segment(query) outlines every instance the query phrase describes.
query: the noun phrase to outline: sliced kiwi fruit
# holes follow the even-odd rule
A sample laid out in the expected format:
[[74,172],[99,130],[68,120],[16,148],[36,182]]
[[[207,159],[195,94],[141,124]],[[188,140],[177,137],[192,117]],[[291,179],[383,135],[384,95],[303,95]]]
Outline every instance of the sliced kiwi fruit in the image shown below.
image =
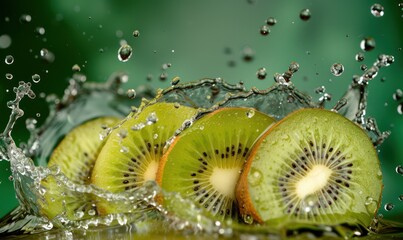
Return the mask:
[[383,186],[380,165],[375,148],[365,131],[361,127],[335,112],[322,109],[302,109],[290,114],[264,133],[259,139],[252,150],[237,186],[237,198],[243,218],[248,223],[254,222],[277,226],[295,224],[317,224],[336,225],[341,224],[369,226],[379,206]]
[[[49,168],[59,167],[59,171],[74,184],[88,184],[90,180],[91,172],[98,155],[105,141],[100,141],[100,134],[104,128],[113,126],[120,120],[115,117],[101,117],[89,121],[75,128],[65,136],[53,152],[48,163]],[[86,216],[96,215],[95,203],[87,194],[74,191],[70,191],[58,177],[52,174],[41,180],[41,185],[44,190],[43,198],[41,198],[41,212],[51,220],[58,215],[63,215],[70,220],[75,220],[82,219]]]
[[[92,184],[111,193],[120,193],[128,191],[135,192],[144,186],[146,182],[155,180],[157,169],[165,146],[168,139],[170,139],[186,120],[191,118],[196,114],[197,109],[187,107],[172,103],[161,102],[147,105],[131,116],[119,127],[112,132],[99,155],[93,170],[91,180]],[[106,200],[98,205],[98,211],[102,214],[129,212],[137,206],[128,206],[121,203],[115,203]]]
[[[177,136],[162,158],[157,174],[157,182],[164,191],[180,193],[184,199],[191,199],[202,208],[206,209],[215,218],[221,220],[230,218],[235,219],[239,216],[237,205],[235,201],[235,187],[240,175],[241,170],[253,144],[260,134],[276,120],[271,117],[251,108],[221,108],[195,121],[193,125]],[[163,205],[175,207],[175,203],[164,203],[163,195],[161,200]]]

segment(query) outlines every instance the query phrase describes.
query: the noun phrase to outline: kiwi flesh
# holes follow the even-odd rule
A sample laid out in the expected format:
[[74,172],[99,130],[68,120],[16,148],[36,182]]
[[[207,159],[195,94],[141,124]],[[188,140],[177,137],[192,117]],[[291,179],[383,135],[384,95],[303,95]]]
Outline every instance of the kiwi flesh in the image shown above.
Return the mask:
[[[105,141],[100,141],[100,134],[104,128],[113,126],[120,120],[115,117],[100,117],[86,122],[78,126],[66,135],[52,153],[47,166],[51,168],[58,166],[60,172],[70,181],[75,184],[88,184],[90,179],[92,169],[99,153]],[[95,204],[86,193],[73,192],[67,189],[60,180],[53,175],[49,175],[41,181],[41,186],[46,191],[41,199],[41,211],[47,218],[52,219],[56,216],[62,214],[70,220],[75,220],[82,219],[87,216],[96,214]]]
[[[269,116],[254,109],[248,108],[221,108],[195,121],[191,126],[176,137],[162,158],[157,173],[157,182],[165,192],[177,192],[185,199],[191,199],[213,217],[220,220],[231,218],[235,219],[239,216],[235,198],[235,187],[247,156],[253,144],[260,134],[276,120]],[[163,205],[176,211],[175,204],[164,200],[163,196],[159,200]]]
[[[161,156],[162,156],[166,141],[174,135],[177,129],[181,127],[185,120],[192,118],[198,110],[193,108],[187,107],[172,103],[159,102],[161,103],[153,103],[140,108],[138,112],[130,116],[120,127],[115,129],[109,136],[107,141],[99,155],[93,170],[91,178],[91,183],[97,187],[112,193],[120,193],[129,191],[134,192],[143,187],[149,181],[154,181]],[[98,204],[98,211],[102,214],[130,212],[137,206],[128,206],[124,204],[111,201],[103,201]]]
[[322,109],[302,109],[290,114],[265,132],[256,143],[248,159],[237,186],[237,198],[243,219],[248,219],[248,223],[255,222],[278,226],[285,226],[295,224],[318,224],[333,225],[344,224],[368,227],[379,207],[382,190],[383,186],[380,165],[374,146],[366,133],[361,127],[335,112]]

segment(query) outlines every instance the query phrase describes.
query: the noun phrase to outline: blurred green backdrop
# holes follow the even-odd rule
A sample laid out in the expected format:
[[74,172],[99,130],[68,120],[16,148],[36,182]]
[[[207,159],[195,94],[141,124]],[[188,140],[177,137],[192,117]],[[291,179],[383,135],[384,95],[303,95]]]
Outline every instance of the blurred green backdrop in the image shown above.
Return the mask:
[[[3,60],[0,64],[0,128],[4,128],[10,112],[5,103],[14,98],[12,89],[20,81],[32,82],[31,75],[40,74],[40,83],[33,83],[33,90],[37,93],[54,93],[61,96],[69,78],[72,74],[72,66],[77,63],[89,81],[104,82],[114,71],[128,72],[129,78],[126,88],[147,84],[157,87],[168,87],[173,77],[179,76],[182,82],[191,81],[206,77],[221,77],[230,82],[244,81],[247,87],[266,88],[273,83],[273,73],[286,71],[291,61],[300,63],[300,69],[293,78],[295,85],[318,99],[313,89],[323,85],[333,97],[330,107],[341,96],[355,74],[361,74],[360,64],[372,65],[378,55],[382,53],[395,55],[395,64],[382,70],[378,76],[369,86],[369,105],[367,114],[376,118],[381,130],[391,130],[392,134],[379,149],[385,185],[383,203],[393,203],[396,207],[391,211],[380,210],[386,219],[403,220],[403,202],[397,198],[403,193],[403,177],[395,172],[396,165],[403,164],[403,116],[396,111],[399,102],[393,100],[392,95],[398,88],[402,89],[403,67],[403,11],[399,1],[388,0],[377,2],[384,6],[384,16],[377,18],[371,14],[370,7],[376,2],[364,0],[359,1],[269,0],[211,0],[199,1],[177,0],[168,1],[156,0],[116,1],[96,0],[26,1],[2,0],[0,4],[0,59],[5,59],[8,54],[14,56],[14,63],[9,65]],[[25,129],[24,119],[34,117],[40,122],[46,118],[47,107],[44,101],[38,98],[34,100],[25,99],[22,104],[25,114],[14,129],[14,137],[17,142],[27,141],[28,133]],[[0,216],[4,215],[17,205],[10,177],[9,162],[0,161]],[[360,41],[369,35],[377,41],[375,49],[366,53],[364,62],[357,62],[354,57],[360,50]],[[122,39],[133,47],[133,56],[128,62],[120,62],[116,56]],[[268,17],[277,18],[277,24],[271,28],[270,35],[262,36],[258,31]],[[345,70],[341,76],[335,77],[330,72],[330,66],[336,62],[344,64]],[[41,59],[40,49],[46,49],[55,55],[54,61],[46,62]],[[312,15],[310,20],[302,21],[298,16],[303,8],[310,8]],[[267,68],[267,78],[259,81],[255,72],[262,67]],[[254,53],[252,61],[244,61],[244,48],[252,49]],[[162,81],[158,78],[162,72],[168,74],[167,80]],[[172,63],[171,67],[165,70],[161,69],[164,63]],[[137,38],[133,37],[134,29],[141,33]],[[11,81],[5,77],[7,73],[14,75]],[[11,40],[11,46],[6,45],[7,35]]]

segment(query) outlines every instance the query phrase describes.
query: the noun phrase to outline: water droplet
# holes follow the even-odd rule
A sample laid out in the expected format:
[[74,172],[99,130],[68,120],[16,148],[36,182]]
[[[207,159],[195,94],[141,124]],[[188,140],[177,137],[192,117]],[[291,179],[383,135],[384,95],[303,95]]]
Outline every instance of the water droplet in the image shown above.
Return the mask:
[[266,69],[263,67],[261,69],[260,67],[256,73],[257,78],[261,80],[265,79],[267,75]]
[[344,71],[344,67],[343,65],[339,63],[336,63],[332,65],[330,69],[331,73],[335,76],[340,76]]
[[96,214],[96,211],[94,209],[90,209],[89,211],[88,209],[88,215],[93,216],[97,215]]
[[374,199],[371,197],[367,197],[365,203],[365,205],[369,205],[373,203],[374,203]]
[[403,91],[400,89],[396,89],[395,93],[393,93],[393,99],[397,101],[402,99],[403,97]]
[[168,75],[168,74],[164,72],[165,73],[161,73],[159,78],[161,81],[165,81],[167,79]]
[[35,84],[36,83],[40,82],[40,75],[36,74],[32,75],[32,80]]
[[150,125],[156,123],[158,120],[157,116],[155,112],[153,112],[149,114],[146,119],[147,125]]
[[171,81],[171,85],[177,85],[180,81],[180,77],[176,76],[178,77],[174,77]]
[[22,16],[21,14],[20,21],[22,23],[27,23],[31,22],[32,18],[31,16],[27,14],[23,14]]
[[363,64],[361,66],[360,64],[360,69],[363,71],[367,70],[367,65]]
[[373,16],[378,17],[382,17],[384,14],[384,7],[381,5],[377,3],[375,4],[373,4],[370,9],[371,9],[371,12]]
[[157,139],[159,135],[156,133],[153,135],[153,139]]
[[39,35],[44,35],[45,33],[45,29],[42,27],[37,27],[35,30],[35,32]]
[[12,41],[10,36],[6,34],[4,34],[0,36],[0,49],[4,49],[8,48],[11,44]]
[[315,93],[320,94],[320,93],[324,93],[326,90],[325,86],[321,86],[315,89]]
[[255,114],[255,110],[254,109],[250,109],[246,112],[246,116],[249,118],[252,118]]
[[299,69],[299,64],[296,62],[291,62],[288,69],[289,69],[290,72],[293,73],[297,72]]
[[243,216],[243,219],[245,223],[250,225],[253,224],[254,221],[252,216],[248,214],[247,214]]
[[75,72],[80,72],[81,70],[80,66],[78,64],[74,64],[72,67],[72,70]]
[[260,29],[260,34],[264,36],[268,35],[270,32],[270,30],[268,26],[267,25],[263,25]]
[[55,57],[53,53],[47,49],[46,48],[42,48],[40,51],[40,55],[41,59],[49,63],[52,63],[54,61]]
[[5,62],[7,65],[11,65],[14,61],[14,57],[11,55],[7,55],[5,58]]
[[135,37],[139,37],[140,35],[140,34],[139,30],[134,30],[133,33],[134,38]]
[[273,17],[269,17],[266,21],[267,25],[272,26],[276,24],[277,22],[277,20]]
[[303,9],[302,11],[301,9],[300,15],[300,19],[306,21],[310,19],[311,17],[311,13],[309,9]]
[[165,63],[162,65],[162,69],[165,70],[172,66],[172,64],[170,63]]
[[403,201],[403,194],[400,194],[398,198],[400,201]]
[[403,115],[403,103],[400,103],[397,108],[397,110],[398,114]]
[[8,177],[9,181],[13,181],[14,179],[15,178],[11,175]]
[[359,62],[363,61],[365,58],[364,53],[360,52],[355,55],[355,60]]
[[253,186],[255,186],[259,184],[262,180],[263,176],[261,171],[257,169],[253,168],[252,168],[248,177],[248,182]]
[[249,62],[253,60],[254,56],[255,53],[254,53],[253,49],[247,46],[243,48],[242,53],[243,59],[245,62]]
[[384,206],[384,208],[386,211],[390,211],[394,208],[394,204],[390,203],[386,203]]
[[360,46],[363,51],[370,51],[374,49],[376,45],[374,38],[370,37],[367,37],[365,38],[361,41]]
[[84,216],[84,212],[82,211],[77,211],[74,213],[75,214],[73,215],[79,219],[83,217]]
[[119,61],[123,62],[127,62],[130,58],[132,55],[132,47],[130,45],[126,44],[125,44],[121,46],[118,51],[118,57]]
[[398,165],[395,170],[397,171],[395,172],[403,176],[403,166],[399,165]]
[[6,79],[11,80],[13,79],[13,75],[10,73],[6,73],[5,75]]
[[128,89],[126,94],[129,99],[134,99],[136,96],[136,91],[133,89]]

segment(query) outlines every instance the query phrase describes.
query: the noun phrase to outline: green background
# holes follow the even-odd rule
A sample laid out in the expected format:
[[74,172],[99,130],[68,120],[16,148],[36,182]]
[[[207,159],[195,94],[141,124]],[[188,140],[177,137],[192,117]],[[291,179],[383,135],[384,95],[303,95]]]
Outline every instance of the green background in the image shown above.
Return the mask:
[[[293,81],[297,87],[312,95],[316,100],[320,97],[313,89],[323,85],[333,97],[332,104],[341,96],[355,74],[361,74],[360,65],[365,64],[370,66],[381,53],[394,55],[396,61],[392,66],[382,69],[377,78],[370,82],[367,114],[376,118],[381,130],[391,130],[392,134],[379,149],[385,187],[383,203],[391,202],[396,206],[391,212],[381,211],[385,218],[401,220],[403,215],[403,202],[397,198],[403,193],[403,177],[395,172],[396,165],[403,164],[403,116],[396,111],[399,102],[393,100],[392,95],[398,88],[403,89],[403,17],[403,10],[398,5],[399,1],[377,1],[385,7],[385,16],[378,18],[371,15],[370,8],[374,1],[330,1],[296,0],[280,1],[248,0],[190,1],[186,0],[166,1],[158,0],[114,1],[99,0],[21,1],[2,0],[0,4],[0,36],[7,33],[13,42],[10,47],[0,50],[0,129],[4,128],[10,112],[5,103],[15,97],[11,89],[21,81],[32,82],[31,76],[38,73],[41,77],[40,83],[33,83],[33,90],[37,93],[62,95],[72,73],[72,65],[78,64],[88,80],[103,82],[114,72],[127,72],[130,80],[124,87],[129,88],[144,84],[160,87],[168,87],[173,77],[180,76],[182,83],[206,77],[221,77],[230,82],[244,81],[248,88],[255,86],[264,89],[273,83],[273,73],[286,71],[291,61],[300,63],[300,70],[295,74]],[[28,134],[24,127],[25,117],[35,117],[40,123],[46,118],[47,104],[41,99],[25,99],[22,104],[25,114],[14,129],[13,136],[17,142],[26,141]],[[4,215],[17,205],[11,182],[8,162],[0,160],[0,216]],[[355,62],[355,54],[361,51],[359,42],[368,35],[376,40],[376,49],[366,53],[364,62]],[[127,62],[118,61],[117,54],[121,40],[126,40],[133,48],[133,57]],[[259,30],[268,17],[275,17],[277,22],[268,36],[260,35]],[[43,47],[55,54],[55,60],[50,63],[40,60],[40,51]],[[344,64],[345,70],[341,76],[335,77],[330,72],[330,66],[336,62]],[[248,45],[255,53],[251,62],[244,61],[242,51]],[[312,13],[310,21],[302,21],[299,17],[299,11],[308,7]],[[267,68],[267,78],[259,81],[255,72],[262,67]],[[13,64],[7,66],[2,59],[11,54],[15,60]],[[19,21],[22,14],[28,14],[33,18],[29,23]],[[168,75],[167,81],[159,81],[159,75],[165,71]],[[46,32],[41,36],[34,31],[42,26]],[[172,67],[162,71],[163,63],[171,63]],[[132,36],[134,30],[140,30],[140,36],[136,38]],[[13,73],[12,81],[5,78],[5,73]],[[151,73],[152,79],[146,80]]]

